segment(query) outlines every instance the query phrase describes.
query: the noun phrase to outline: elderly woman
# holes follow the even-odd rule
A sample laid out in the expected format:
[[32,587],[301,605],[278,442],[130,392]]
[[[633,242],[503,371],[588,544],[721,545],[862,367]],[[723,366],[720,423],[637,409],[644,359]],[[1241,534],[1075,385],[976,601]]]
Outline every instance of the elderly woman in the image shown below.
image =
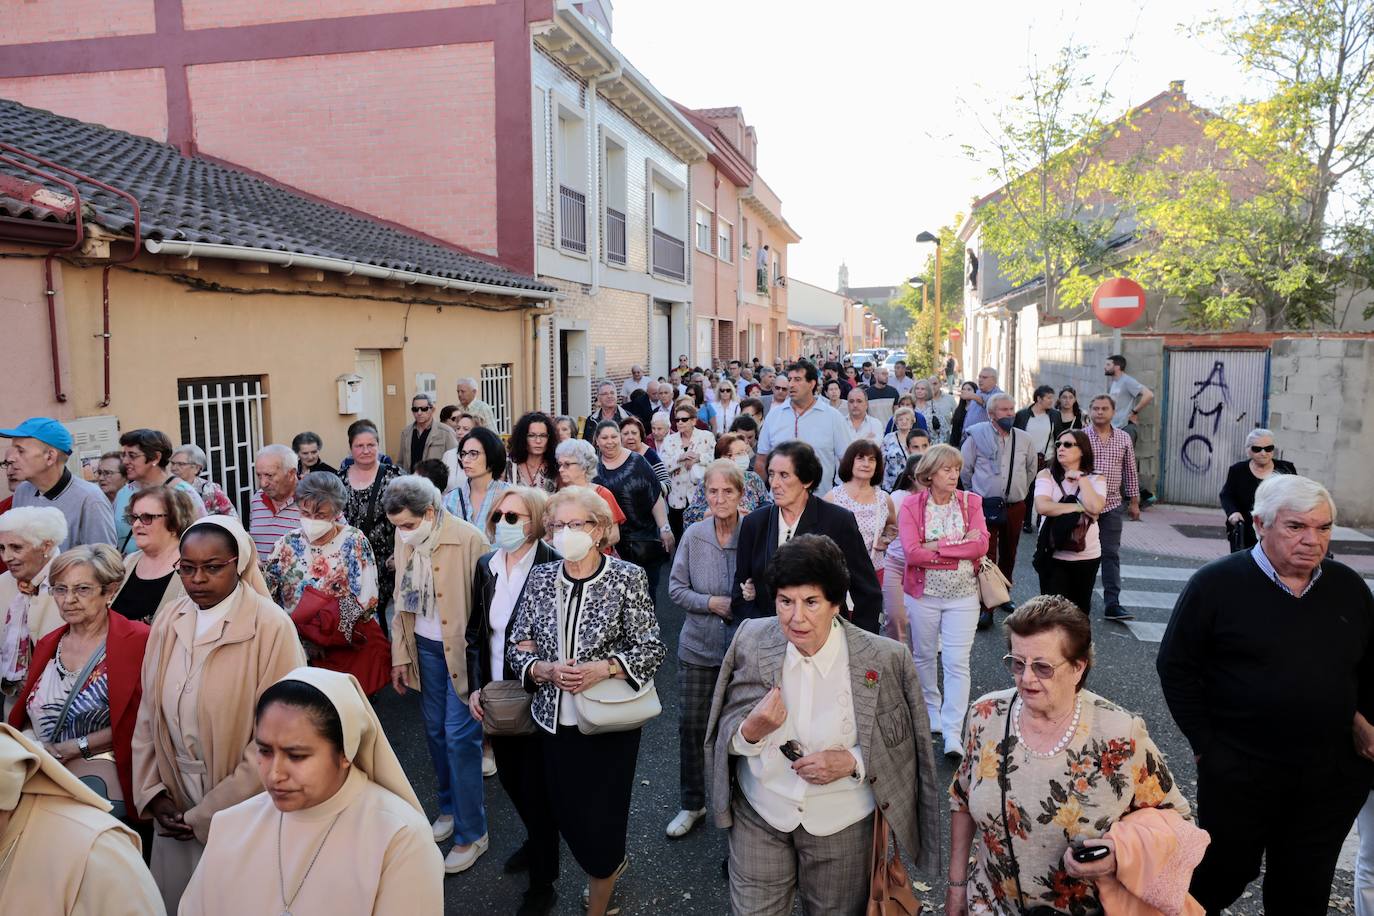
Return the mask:
[[132,818],[125,803],[132,798],[132,736],[142,694],[140,673],[149,632],[147,625],[110,613],[110,602],[125,573],[122,556],[113,546],[101,544],[73,548],[58,556],[50,566],[50,591],[65,623],[36,644],[25,685],[9,717],[11,726],[29,731],[54,758],[65,764],[112,805],[115,818]]
[[506,662],[534,694],[531,713],[539,728],[553,819],[576,860],[590,878],[586,905],[591,916],[604,916],[617,879],[627,867],[626,836],[641,728],[583,733],[580,693],[610,678],[625,680],[632,692],[648,688],[666,654],[644,571],[635,565],[600,553],[612,521],[605,502],[589,488],[569,487],[554,495],[546,509],[547,526],[563,562],[538,565],[531,572],[517,606],[507,643]]
[[369,696],[390,682],[391,648],[376,618],[378,570],[369,543],[361,531],[339,521],[348,496],[340,479],[329,474],[308,474],[298,482],[294,496],[301,513],[301,527],[278,540],[264,570],[270,597],[292,616],[307,655],[313,665],[354,675]]
[[622,442],[625,448],[643,457],[649,464],[660,484],[665,497],[669,490],[670,482],[669,472],[658,452],[647,443],[644,423],[637,417],[626,417],[619,421]]
[[587,487],[596,492],[606,503],[612,519],[610,529],[606,535],[604,551],[607,555],[616,556],[615,546],[620,540],[620,525],[625,522],[626,517],[615,496],[609,489],[591,481],[599,466],[596,450],[588,443],[578,438],[561,443],[557,448],[557,457],[559,472],[559,488],[574,487]]
[[[754,452],[743,436],[735,433],[728,433],[715,441],[714,460],[728,459],[741,469],[744,480],[744,487],[741,503],[741,511],[746,514],[772,501],[767,485],[759,475],[753,471],[754,461]],[[694,524],[705,518],[709,512],[703,479],[697,486],[692,499],[683,514],[684,525]]]
[[179,546],[181,536],[195,520],[195,508],[189,496],[182,490],[164,485],[142,489],[131,498],[128,516],[137,550],[125,557],[125,573],[111,605],[112,609],[126,618],[148,624],[164,606],[186,595],[180,579],[174,572],[180,559]]
[[127,479],[124,473],[121,454],[117,451],[111,451],[101,455],[96,465],[94,473],[96,483],[113,505],[120,490],[126,484]]
[[[427,745],[435,772],[440,813],[431,826],[435,842],[455,839],[443,866],[448,874],[469,869],[489,846],[482,783],[482,728],[467,706],[466,638],[475,566],[489,546],[480,531],[444,509],[438,489],[424,477],[409,474],[390,483],[384,498],[385,512],[397,531],[397,578],[392,629],[392,684],[401,695],[407,687],[420,690]],[[468,436],[463,447],[471,448],[475,440]]]
[[507,462],[506,450],[498,435],[485,427],[478,427],[462,438],[459,444],[459,455],[465,479],[445,497],[444,508],[448,512],[480,529],[501,495],[509,486],[503,479]]
[[20,507],[0,515],[0,559],[7,569],[0,577],[0,690],[3,694],[3,711],[6,716],[15,705],[17,691],[26,682],[34,644],[63,623],[57,604],[49,593],[49,566],[67,535],[68,525],[61,510],[49,507]]
[[195,444],[185,444],[174,450],[168,466],[173,475],[189,484],[201,498],[204,505],[206,514],[223,514],[238,518],[237,510],[219,484],[210,479],[201,477],[208,468],[208,461],[203,450]]
[[541,412],[531,412],[522,416],[516,423],[510,435],[508,446],[508,460],[503,478],[507,484],[534,487],[550,493],[556,488],[557,470],[555,455],[555,433],[553,420]]
[[[987,553],[988,533],[979,494],[956,490],[963,457],[951,444],[931,446],[915,471],[916,482],[926,489],[904,500],[897,519],[905,560],[903,590],[914,602],[908,629],[931,725],[943,735],[945,756],[953,758],[961,753],[960,735],[970,689],[969,662],[980,608],[976,572],[978,561]],[[943,665],[943,699],[937,669],[937,654]]]
[[600,458],[595,481],[610,490],[627,517],[620,527],[620,539],[617,549],[621,557],[645,569],[651,594],[656,596],[662,563],[666,560],[675,542],[667,518],[666,504],[659,481],[645,458],[625,448],[618,424],[608,422],[600,425],[596,431],[595,442]]
[[680,540],[684,527],[684,513],[704,476],[704,468],[713,458],[716,437],[708,431],[697,430],[695,413],[690,404],[679,401],[673,409],[672,421],[675,431],[660,441],[659,453],[670,474],[669,487],[667,495],[669,523],[675,538]]
[[730,639],[731,602],[744,483],[743,471],[732,461],[720,458],[705,469],[703,483],[710,516],[688,527],[680,541],[670,574],[669,595],[686,612],[678,644],[680,810],[666,828],[668,837],[685,836],[706,813],[705,776],[703,749],[707,717],[721,662]]
[[382,495],[391,481],[400,476],[399,467],[379,461],[379,434],[376,426],[366,419],[349,424],[348,433],[351,464],[339,474],[347,489],[348,498],[343,514],[349,526],[362,532],[369,542],[378,570],[379,615],[392,592],[395,578],[393,556],[395,545],[394,528],[382,508]]
[[911,430],[916,427],[916,413],[911,407],[898,407],[893,415],[892,430],[884,436],[881,447],[883,464],[885,469],[880,485],[883,490],[891,492],[908,456],[907,440]]
[[298,457],[298,475],[302,477],[310,473],[321,472],[331,474],[337,474],[338,470],[325,462],[322,457],[323,442],[320,436],[313,432],[308,431],[297,434],[292,440],[291,447]]
[[0,850],[0,896],[6,913],[43,914],[119,913],[123,916],[162,916],[166,912],[159,892],[140,856],[140,841],[133,831],[108,814],[108,805],[34,741],[8,725],[0,724]]
[[360,685],[347,674],[301,667],[264,691],[255,708],[256,769],[265,791],[217,815],[207,850],[181,903],[181,916],[212,916],[257,913],[439,914],[443,909],[443,867],[419,802]]
[[[1141,809],[1155,809],[1182,831],[1196,832],[1183,822],[1190,810],[1140,717],[1082,688],[1092,664],[1090,619],[1066,598],[1036,595],[1006,619],[1009,652],[1003,659],[1016,687],[983,695],[969,708],[964,757],[951,785],[951,847],[946,912],[952,914],[1086,913],[1104,911],[1095,881],[1117,874],[1117,847],[1114,835]],[[1106,846],[1105,857],[1084,863],[1073,856],[1081,846]],[[1169,883],[1185,888],[1190,867],[1170,861]]]
[[1228,538],[1234,549],[1251,548],[1257,544],[1252,512],[1257,489],[1264,480],[1275,474],[1298,474],[1295,465],[1291,462],[1276,458],[1274,435],[1270,429],[1254,428],[1246,436],[1246,446],[1249,458],[1231,465],[1225,483],[1219,495],[1222,510],[1227,513],[1226,522]]
[[939,397],[940,391],[939,386],[926,379],[918,379],[912,384],[911,394],[913,402],[913,409],[919,417],[916,424],[921,425],[931,432],[933,444],[945,443],[950,432],[951,416]]
[[788,914],[799,890],[804,915],[862,916],[869,901],[876,809],[892,828],[898,844],[923,871],[933,872],[939,844],[935,779],[927,719],[910,653],[894,641],[868,634],[838,616],[850,583],[845,555],[824,535],[802,535],[779,547],[767,571],[769,590],[776,598],[776,616],[744,622],[723,659],[707,727],[706,754],[712,778],[712,812],[717,825],[730,828],[730,894],[733,913]]
[[[470,713],[480,722],[484,720],[481,689],[493,681],[514,681],[516,675],[505,662],[515,610],[534,567],[562,559],[546,542],[544,516],[548,498],[542,490],[517,486],[506,492],[487,523],[486,532],[496,549],[478,560],[473,591],[473,606],[466,629],[466,659]],[[506,864],[507,873],[527,866],[529,882],[519,913],[550,913],[556,898],[554,886],[558,876],[559,839],[547,795],[547,777],[538,735],[523,735],[493,735],[489,738],[500,782],[514,804],[528,835],[526,840]]]
[[[668,412],[658,411],[652,415],[650,425],[650,437],[660,451],[671,434],[673,422]],[[695,409],[694,407],[689,409],[694,415]]]
[[254,707],[263,690],[306,661],[290,618],[268,598],[253,540],[236,520],[217,514],[197,520],[182,536],[177,571],[188,595],[167,606],[153,621],[142,670],[142,697],[133,734],[133,810],[158,822],[152,850],[152,869],[169,912],[174,911],[204,849],[213,815],[262,791],[252,752]]

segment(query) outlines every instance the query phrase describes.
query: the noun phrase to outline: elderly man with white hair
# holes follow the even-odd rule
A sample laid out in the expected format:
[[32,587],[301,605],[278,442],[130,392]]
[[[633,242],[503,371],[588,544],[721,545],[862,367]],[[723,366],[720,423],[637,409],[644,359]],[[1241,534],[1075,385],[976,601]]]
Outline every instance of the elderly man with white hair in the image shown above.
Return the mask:
[[1325,914],[1340,849],[1374,782],[1374,595],[1354,569],[1327,557],[1337,513],[1333,498],[1322,485],[1303,476],[1274,474],[1258,485],[1252,509],[1258,545],[1206,564],[1193,575],[1180,594],[1158,652],[1157,669],[1170,711],[1197,759],[1199,825],[1210,833],[1211,843],[1192,878],[1190,893],[1210,913],[1220,912],[1239,897],[1264,868],[1263,909],[1270,914]]
[[254,468],[258,489],[251,498],[249,530],[258,551],[260,565],[265,565],[277,542],[284,536],[301,528],[301,512],[295,498],[295,491],[298,480],[297,457],[291,448],[282,444],[270,444],[260,449],[255,456]]
[[641,365],[633,364],[630,370],[630,376],[623,381],[621,388],[621,396],[627,402],[635,390],[646,390],[650,380],[645,374]]
[[33,646],[50,632],[64,623],[55,601],[48,593],[48,569],[68,534],[68,524],[62,511],[54,507],[20,507],[0,515],[0,560],[6,569],[0,576],[0,691],[4,715],[8,716],[20,688],[25,684]]
[[473,417],[477,424],[498,432],[494,408],[489,404],[481,400],[478,396],[479,391],[477,378],[472,377],[462,377],[457,380],[456,393],[463,412],[467,413]]
[[[987,396],[986,404],[989,420],[969,427],[961,447],[963,461],[961,479],[964,489],[979,494],[989,535],[987,557],[994,561],[1009,581],[1014,581],[1016,554],[1026,509],[1025,498],[1032,490],[1038,469],[1038,446],[1025,431],[1014,428],[1015,405],[1010,395],[999,392]],[[993,622],[992,608],[981,607],[978,629],[987,629]],[[1000,608],[1008,612],[1016,610],[1009,600]]]

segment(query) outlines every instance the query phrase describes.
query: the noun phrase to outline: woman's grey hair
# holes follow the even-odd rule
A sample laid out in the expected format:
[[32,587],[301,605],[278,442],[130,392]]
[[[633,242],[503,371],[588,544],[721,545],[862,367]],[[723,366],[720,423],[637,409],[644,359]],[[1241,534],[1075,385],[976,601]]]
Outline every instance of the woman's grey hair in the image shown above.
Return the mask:
[[1255,443],[1262,438],[1269,438],[1272,442],[1274,439],[1274,433],[1270,429],[1258,427],[1249,431],[1246,437],[1245,444],[1247,448]]
[[192,444],[185,444],[176,448],[173,452],[171,457],[175,458],[178,455],[185,455],[189,461],[197,465],[203,470],[208,467],[208,460],[206,454],[198,445]]
[[0,534],[14,534],[25,540],[33,547],[41,546],[44,542],[51,542],[54,554],[68,535],[68,524],[62,511],[52,507],[29,506],[14,508],[0,516]]
[[91,568],[93,576],[98,584],[104,588],[123,581],[125,570],[122,555],[113,546],[106,544],[80,545],[63,552],[52,562],[49,572],[49,582],[56,583],[68,571],[79,566],[87,566]]
[[327,505],[340,512],[346,505],[348,498],[342,481],[334,475],[326,472],[306,473],[299,481],[295,490],[295,499],[298,504],[314,503],[317,509]]
[[383,496],[384,510],[389,516],[406,510],[417,516],[423,515],[429,508],[442,509],[442,495],[432,482],[423,476],[411,474],[397,477],[387,486]]
[[559,444],[555,451],[555,459],[568,459],[575,460],[585,471],[589,479],[596,473],[599,463],[596,451],[591,444],[582,439],[569,439]]
[[913,408],[905,406],[897,408],[893,414],[894,426],[896,421],[904,417],[910,418],[914,425],[915,417],[915,412]]
[[1329,507],[1333,526],[1337,515],[1336,506],[1328,490],[1321,484],[1309,478],[1297,475],[1275,473],[1264,480],[1257,489],[1251,514],[1265,526],[1273,526],[1280,511],[1303,513],[1311,511],[1324,503]]
[[282,470],[292,470],[296,468],[298,460],[296,453],[287,445],[275,443],[261,447],[254,457],[259,459],[268,456],[275,457],[279,462]]
[[564,423],[568,424],[570,428],[576,431],[576,421],[573,417],[566,415],[558,415],[553,417],[555,425]]

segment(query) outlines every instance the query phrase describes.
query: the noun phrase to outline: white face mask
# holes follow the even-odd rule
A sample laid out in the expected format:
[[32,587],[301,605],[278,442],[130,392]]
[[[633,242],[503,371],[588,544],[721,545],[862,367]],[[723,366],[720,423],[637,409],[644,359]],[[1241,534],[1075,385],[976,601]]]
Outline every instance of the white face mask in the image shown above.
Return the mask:
[[312,543],[321,538],[332,530],[334,523],[329,520],[302,518],[300,521],[301,529],[308,541]]
[[746,453],[734,457],[734,461],[741,471],[747,471],[751,469],[752,463],[752,459],[750,454]]
[[409,546],[413,546],[424,541],[429,536],[433,529],[433,522],[428,520],[424,520],[414,529],[409,531],[401,530],[397,531],[402,542]]
[[591,535],[585,531],[576,531],[569,528],[565,528],[554,533],[552,542],[555,549],[566,559],[575,563],[585,558],[591,551],[593,547],[593,541]]

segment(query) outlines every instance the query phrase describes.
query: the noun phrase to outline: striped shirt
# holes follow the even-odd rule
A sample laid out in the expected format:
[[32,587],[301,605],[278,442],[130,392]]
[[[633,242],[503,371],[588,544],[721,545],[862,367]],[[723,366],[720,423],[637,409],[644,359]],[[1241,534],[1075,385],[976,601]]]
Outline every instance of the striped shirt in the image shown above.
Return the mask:
[[1261,544],[1257,544],[1251,551],[1251,556],[1264,574],[1290,596],[1299,598],[1304,597],[1314,586],[1323,573],[1320,564],[1315,568],[1307,584],[1300,594],[1295,594],[1289,586],[1283,582],[1274,566],[1265,553]]
[[278,540],[287,534],[300,529],[301,514],[299,506],[293,496],[280,507],[274,507],[264,492],[260,490],[253,494],[251,501],[250,534],[256,546],[259,556],[259,564],[265,566]]
[[1106,479],[1107,491],[1104,512],[1111,511],[1123,504],[1123,492],[1127,500],[1138,500],[1140,492],[1134,449],[1129,435],[1122,430],[1113,429],[1110,438],[1101,438],[1094,426],[1089,425],[1086,432],[1093,450],[1093,471]]

